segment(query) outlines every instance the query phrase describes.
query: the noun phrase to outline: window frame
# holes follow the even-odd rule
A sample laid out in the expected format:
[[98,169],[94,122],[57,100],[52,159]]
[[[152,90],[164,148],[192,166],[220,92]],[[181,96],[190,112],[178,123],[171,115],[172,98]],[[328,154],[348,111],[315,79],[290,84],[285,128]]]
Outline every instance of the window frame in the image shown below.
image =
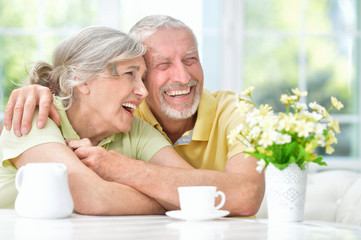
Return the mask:
[[[360,13],[361,9],[359,0],[357,1],[358,15],[358,28],[356,32],[333,32],[329,34],[319,33],[321,34],[307,34],[304,28],[299,32],[291,33],[280,31],[247,30],[245,27],[245,1],[233,0],[225,0],[220,3],[222,3],[222,16],[221,43],[222,41],[221,50],[221,59],[222,65],[221,82],[219,88],[238,92],[242,90],[246,87],[244,83],[244,64],[245,60],[244,39],[249,36],[259,36],[298,37],[300,40],[300,58],[298,61],[299,70],[298,75],[298,88],[303,91],[307,89],[306,64],[306,57],[305,53],[306,43],[306,38],[310,36],[328,37],[329,38],[341,35],[350,36],[357,40],[358,51],[357,60],[357,65],[361,68],[361,20]],[[361,161],[360,157],[361,141],[361,98],[359,95],[358,100],[358,113],[354,114],[342,114],[334,115],[335,119],[339,120],[340,124],[358,124],[358,142],[355,147],[359,150],[357,157],[343,157],[323,156],[329,166],[314,166],[317,164],[311,164],[309,168],[313,171],[317,171],[325,169],[348,169],[361,171]],[[360,74],[361,70],[357,70],[358,92],[361,92],[361,78]],[[305,9],[303,9],[303,15],[302,20],[305,21],[306,17]],[[303,7],[305,8],[306,1],[302,1]],[[305,26],[304,21],[300,26]]]

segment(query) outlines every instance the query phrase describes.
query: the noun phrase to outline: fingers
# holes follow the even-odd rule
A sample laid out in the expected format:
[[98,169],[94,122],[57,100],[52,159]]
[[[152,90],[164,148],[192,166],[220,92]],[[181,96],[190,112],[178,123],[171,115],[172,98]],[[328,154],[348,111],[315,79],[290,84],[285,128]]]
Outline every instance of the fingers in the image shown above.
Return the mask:
[[[21,131],[21,124],[23,113],[23,108],[25,103],[25,99],[21,96],[19,96],[16,101],[12,110],[7,109],[7,113],[12,113],[12,116],[8,116],[9,121],[12,121],[13,129],[14,132],[16,136],[20,137],[22,136]],[[10,123],[11,125],[11,122]]]
[[53,104],[53,97],[51,92],[49,88],[45,87],[41,87],[43,88],[39,88],[38,92],[39,104],[39,113],[37,119],[37,127],[40,128],[44,127],[48,117],[49,116],[59,127],[60,123],[60,118],[58,112],[57,112],[55,107]]
[[[54,105],[52,104],[51,103],[49,113],[49,117],[54,121],[57,126],[60,126],[61,124],[60,117]],[[42,122],[40,122],[40,119],[38,123],[37,121],[37,125],[42,124]]]
[[[21,130],[21,135],[25,135],[28,134],[31,128],[32,120],[33,119],[36,106],[36,99],[32,96],[30,96],[25,99],[23,111],[21,121],[20,132]],[[15,123],[15,121],[14,122],[14,126],[16,126]],[[19,120],[17,119],[16,119],[17,122]],[[16,128],[15,131],[17,130]],[[15,120],[15,116],[14,119]]]
[[75,149],[74,152],[76,155],[80,160],[88,158],[90,155],[93,147],[82,147]]
[[76,148],[77,149],[81,147],[90,147],[92,146],[91,142],[88,138],[84,138],[79,140],[77,139],[66,139],[67,146],[73,150],[73,152]]
[[[8,130],[10,130],[12,125],[13,118],[15,106],[17,103],[17,102],[22,100],[17,97],[18,90],[14,90],[10,96],[6,107],[5,109],[4,122],[5,128]],[[21,105],[18,104],[17,106],[18,110],[17,108],[18,112],[20,109],[19,109]],[[19,125],[18,128],[19,130]]]
[[52,105],[52,100],[53,102],[51,91],[46,87],[41,86],[36,84],[14,90],[11,94],[7,105],[5,111],[4,122],[6,130],[10,130],[12,125],[15,135],[19,137],[23,134],[27,134],[30,130],[33,117],[36,106],[39,102],[40,105],[39,114],[37,121],[37,127],[44,127],[47,118],[50,110],[48,109],[52,108],[51,113],[54,118],[55,123],[60,125],[60,121],[55,109]]
[[5,109],[4,116],[4,120],[3,122],[6,129],[7,130],[9,131],[11,128],[12,123],[13,111],[15,103],[15,101],[13,95],[11,94],[6,107]]

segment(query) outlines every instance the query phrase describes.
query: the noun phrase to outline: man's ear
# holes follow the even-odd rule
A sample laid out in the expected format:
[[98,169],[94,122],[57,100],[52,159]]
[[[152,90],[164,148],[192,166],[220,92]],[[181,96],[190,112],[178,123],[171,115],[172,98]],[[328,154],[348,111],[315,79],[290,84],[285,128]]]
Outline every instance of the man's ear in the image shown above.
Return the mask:
[[76,88],[80,94],[87,95],[90,93],[90,90],[88,82],[84,82],[86,83],[83,83],[79,85],[76,86]]

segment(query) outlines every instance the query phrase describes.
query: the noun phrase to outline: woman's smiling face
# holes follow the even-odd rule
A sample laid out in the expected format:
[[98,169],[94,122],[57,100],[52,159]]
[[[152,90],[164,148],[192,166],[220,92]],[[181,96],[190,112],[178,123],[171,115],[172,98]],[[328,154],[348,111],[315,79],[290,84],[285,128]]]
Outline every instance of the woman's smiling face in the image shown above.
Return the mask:
[[117,63],[113,71],[108,69],[103,72],[97,77],[88,82],[89,90],[90,90],[87,101],[89,102],[90,111],[94,112],[94,116],[95,120],[100,122],[104,129],[110,130],[112,133],[123,132],[128,132],[130,129],[134,111],[148,94],[143,82],[146,72],[145,62],[143,57],[139,57],[134,59],[122,61]]

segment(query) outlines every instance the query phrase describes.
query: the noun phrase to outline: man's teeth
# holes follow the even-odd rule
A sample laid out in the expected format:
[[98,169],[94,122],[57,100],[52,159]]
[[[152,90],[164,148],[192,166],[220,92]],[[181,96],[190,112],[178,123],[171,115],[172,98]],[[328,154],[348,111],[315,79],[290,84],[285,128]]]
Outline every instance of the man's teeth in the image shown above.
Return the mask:
[[135,105],[131,103],[123,103],[122,105],[123,107],[127,107],[135,110],[136,109],[136,105]]
[[190,89],[186,89],[186,90],[170,91],[166,91],[166,94],[170,96],[186,95],[187,94],[190,92]]

